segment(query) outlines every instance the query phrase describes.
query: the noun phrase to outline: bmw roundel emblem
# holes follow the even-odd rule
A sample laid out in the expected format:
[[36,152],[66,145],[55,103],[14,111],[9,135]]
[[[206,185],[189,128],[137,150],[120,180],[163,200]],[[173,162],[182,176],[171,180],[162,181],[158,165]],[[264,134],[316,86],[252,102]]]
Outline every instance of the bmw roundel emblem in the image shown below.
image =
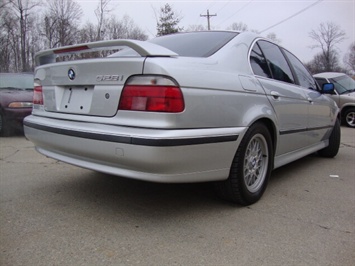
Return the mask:
[[71,67],[68,71],[68,76],[70,80],[74,80],[76,76],[75,72]]

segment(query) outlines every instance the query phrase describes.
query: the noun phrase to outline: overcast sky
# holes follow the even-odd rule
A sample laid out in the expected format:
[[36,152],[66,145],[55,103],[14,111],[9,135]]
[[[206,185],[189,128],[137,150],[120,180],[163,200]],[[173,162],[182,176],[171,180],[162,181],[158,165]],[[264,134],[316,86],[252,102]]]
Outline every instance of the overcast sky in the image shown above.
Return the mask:
[[[182,0],[170,1],[155,1],[149,0],[133,1],[135,0],[127,1],[111,0],[110,7],[113,8],[112,14],[119,18],[127,15],[152,39],[156,34],[156,25],[157,21],[156,17],[159,16],[160,8],[168,2],[175,12],[180,15],[181,19],[179,26],[186,29],[191,25],[204,25],[207,29],[207,18],[199,15],[206,15],[208,9],[211,16],[217,14],[210,18],[211,28],[222,30],[226,29],[235,22],[242,22],[247,25],[249,30],[258,30],[264,36],[271,32],[275,33],[277,38],[281,40],[281,45],[292,52],[304,62],[310,61],[319,50],[310,48],[311,45],[316,44],[309,36],[309,32],[313,29],[318,30],[320,23],[333,22],[339,26],[346,34],[346,40],[338,46],[341,57],[340,60],[342,64],[344,52],[348,52],[351,43],[355,41],[355,0],[251,0],[207,1],[202,1],[194,0],[186,1]],[[84,12],[83,23],[89,20],[95,23],[97,22],[94,11],[100,0],[77,0]]]

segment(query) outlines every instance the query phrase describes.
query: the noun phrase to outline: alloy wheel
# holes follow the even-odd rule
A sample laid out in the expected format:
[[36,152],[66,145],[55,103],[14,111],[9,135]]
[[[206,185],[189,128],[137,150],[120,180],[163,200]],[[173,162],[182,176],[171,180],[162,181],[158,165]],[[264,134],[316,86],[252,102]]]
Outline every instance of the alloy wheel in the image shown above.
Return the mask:
[[268,154],[268,148],[267,143],[263,135],[257,134],[251,139],[247,147],[244,160],[244,179],[246,187],[249,192],[253,193],[259,190],[263,184],[266,177],[267,170],[269,157]]

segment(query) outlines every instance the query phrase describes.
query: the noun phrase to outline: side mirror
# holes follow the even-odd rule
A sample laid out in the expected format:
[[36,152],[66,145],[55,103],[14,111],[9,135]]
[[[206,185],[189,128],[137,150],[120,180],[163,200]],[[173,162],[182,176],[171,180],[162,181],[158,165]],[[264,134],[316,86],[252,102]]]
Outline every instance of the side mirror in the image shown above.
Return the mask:
[[323,83],[322,89],[322,93],[325,94],[334,94],[334,84],[332,83],[325,83],[324,85]]

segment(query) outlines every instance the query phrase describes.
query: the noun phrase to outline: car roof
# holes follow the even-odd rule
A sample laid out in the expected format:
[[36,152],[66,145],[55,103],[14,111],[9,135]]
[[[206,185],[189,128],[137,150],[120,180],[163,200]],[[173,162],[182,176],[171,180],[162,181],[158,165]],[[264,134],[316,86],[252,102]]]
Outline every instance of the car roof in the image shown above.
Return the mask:
[[19,72],[15,73],[0,73],[0,75],[33,75],[33,73],[31,72]]
[[1,77],[9,79],[13,78],[17,79],[15,78],[26,77],[33,77],[34,75],[33,73],[25,72],[18,72],[16,73],[0,73],[0,77]]
[[346,74],[338,72],[322,72],[324,73],[320,73],[313,75],[313,76],[317,78],[317,77],[322,78],[333,78],[343,76],[347,75]]

